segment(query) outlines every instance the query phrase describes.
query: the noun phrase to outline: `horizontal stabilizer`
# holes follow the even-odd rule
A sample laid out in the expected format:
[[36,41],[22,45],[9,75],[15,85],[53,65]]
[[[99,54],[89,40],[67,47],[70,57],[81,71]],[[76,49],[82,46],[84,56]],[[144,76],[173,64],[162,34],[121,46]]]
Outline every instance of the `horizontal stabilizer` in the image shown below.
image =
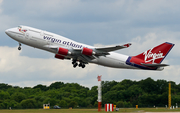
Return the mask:
[[150,67],[163,67],[168,66],[170,65],[164,64],[147,64],[141,63],[142,65]]

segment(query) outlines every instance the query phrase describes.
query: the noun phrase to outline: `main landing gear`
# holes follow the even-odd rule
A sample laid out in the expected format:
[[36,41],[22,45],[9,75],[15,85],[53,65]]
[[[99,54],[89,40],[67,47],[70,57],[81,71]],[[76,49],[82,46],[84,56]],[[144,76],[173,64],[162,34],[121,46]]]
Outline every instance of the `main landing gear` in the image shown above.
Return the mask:
[[[78,64],[77,61],[78,60],[73,60],[72,63],[74,68],[76,68]],[[79,65],[79,67],[85,68],[85,64],[82,62],[80,62]]]
[[18,51],[19,50],[21,50],[21,43],[19,43]]
[[79,67],[85,68],[85,64],[81,62],[80,61]]

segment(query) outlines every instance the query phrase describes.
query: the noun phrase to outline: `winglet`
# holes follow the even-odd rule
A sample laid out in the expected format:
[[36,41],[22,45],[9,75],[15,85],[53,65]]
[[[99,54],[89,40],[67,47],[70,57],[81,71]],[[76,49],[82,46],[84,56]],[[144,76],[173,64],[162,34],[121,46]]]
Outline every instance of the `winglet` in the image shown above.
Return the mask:
[[127,48],[128,47],[132,45],[133,44],[130,43],[122,45]]

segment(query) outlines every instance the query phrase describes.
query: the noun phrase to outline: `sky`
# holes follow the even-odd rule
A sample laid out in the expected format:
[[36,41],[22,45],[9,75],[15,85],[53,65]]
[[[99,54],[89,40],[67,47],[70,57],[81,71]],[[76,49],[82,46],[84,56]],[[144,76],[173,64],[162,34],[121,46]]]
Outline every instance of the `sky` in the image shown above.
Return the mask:
[[[41,84],[49,86],[51,83],[60,81],[66,83],[77,83],[90,88],[98,84],[97,77],[98,75],[102,75],[102,81],[110,81],[114,80],[118,82],[127,79],[138,81],[150,77],[155,80],[160,79],[177,82],[175,84],[180,84],[180,50],[179,52],[180,44],[180,13],[179,0],[121,0],[44,0],[28,0],[24,1],[20,0],[0,0],[0,78],[0,83],[6,83],[14,86],[27,87],[33,87],[39,84]],[[85,69],[79,68],[73,68],[71,61],[55,59],[54,54],[34,48],[22,44],[22,50],[18,52],[18,42],[12,39],[5,34],[6,29],[19,26],[17,25],[24,25],[40,29],[58,34],[79,42],[94,46],[100,45],[103,46],[132,43],[131,47],[116,51],[115,52],[131,56],[137,55],[153,47],[165,42],[175,43],[174,47],[163,62],[170,65],[162,71],[133,70],[109,68],[93,64],[87,64]]]

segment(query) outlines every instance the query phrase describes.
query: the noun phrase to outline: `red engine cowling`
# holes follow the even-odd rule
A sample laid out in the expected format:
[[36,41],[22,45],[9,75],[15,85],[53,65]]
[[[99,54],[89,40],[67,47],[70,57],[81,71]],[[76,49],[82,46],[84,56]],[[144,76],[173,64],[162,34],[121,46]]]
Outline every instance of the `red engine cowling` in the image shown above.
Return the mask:
[[56,53],[55,58],[56,58],[64,60],[65,57],[57,54]]
[[58,55],[59,54],[66,56],[67,56],[69,50],[64,48],[62,48],[60,47],[58,51]]
[[87,48],[83,48],[82,53],[82,54],[90,56],[96,53],[91,49]]

